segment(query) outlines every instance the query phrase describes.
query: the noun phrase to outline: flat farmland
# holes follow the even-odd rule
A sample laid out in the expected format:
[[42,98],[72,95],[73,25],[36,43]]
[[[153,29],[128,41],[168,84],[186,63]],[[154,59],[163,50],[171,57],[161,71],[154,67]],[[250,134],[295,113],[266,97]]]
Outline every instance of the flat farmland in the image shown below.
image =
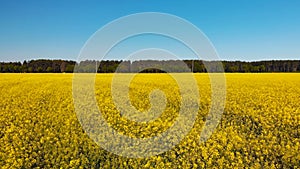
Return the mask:
[[[194,124],[186,136],[170,150],[155,156],[144,158],[129,158],[116,155],[102,148],[93,141],[82,127],[77,117],[74,106],[72,90],[72,84],[73,74],[23,74],[0,74],[0,167],[5,168],[137,168],[141,167],[146,168],[263,168],[300,168],[300,73],[263,73],[259,74],[235,73],[226,73],[226,99],[224,111],[217,127],[209,139],[203,143],[199,142],[200,135],[211,105],[211,87],[209,78],[207,74],[193,74],[196,80],[199,94],[199,107]],[[98,106],[107,122],[117,131],[133,138],[148,138],[164,132],[173,125],[177,118],[180,107],[180,97],[179,87],[174,79],[169,74],[137,74],[128,86],[129,90],[128,97],[133,107],[142,112],[150,109],[152,105],[148,94],[157,89],[164,93],[165,99],[162,103],[166,102],[165,108],[160,116],[151,122],[134,122],[122,116],[114,104],[111,92],[112,81],[114,74],[97,74],[95,79],[95,96]]]

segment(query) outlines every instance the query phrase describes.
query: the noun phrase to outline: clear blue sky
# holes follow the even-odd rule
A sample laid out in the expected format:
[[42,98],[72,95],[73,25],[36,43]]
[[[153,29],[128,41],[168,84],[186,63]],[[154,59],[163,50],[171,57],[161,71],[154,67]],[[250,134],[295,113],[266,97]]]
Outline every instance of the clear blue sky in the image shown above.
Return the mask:
[[80,50],[86,41],[93,33],[106,24],[113,20],[126,15],[141,12],[160,12],[173,14],[188,20],[202,30],[216,47],[221,59],[228,60],[243,60],[300,59],[300,0],[225,0],[191,0],[185,1],[175,0],[122,0],[114,1],[102,0],[103,1],[49,0],[32,1],[0,0],[0,61],[20,61],[39,58],[50,58],[69,59],[76,60]]

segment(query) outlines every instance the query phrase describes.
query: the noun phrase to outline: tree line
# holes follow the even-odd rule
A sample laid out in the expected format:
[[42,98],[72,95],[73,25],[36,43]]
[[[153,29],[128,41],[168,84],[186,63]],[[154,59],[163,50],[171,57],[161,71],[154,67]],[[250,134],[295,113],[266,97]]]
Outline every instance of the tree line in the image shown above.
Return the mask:
[[[223,71],[217,66],[218,61],[185,60],[169,60],[165,61],[157,60],[150,60],[132,61],[134,62],[126,61],[121,61],[111,60],[101,61],[90,60],[82,61],[78,63],[74,61],[66,60],[54,60],[40,59],[38,60],[34,60],[19,62],[0,62],[0,73],[63,73],[61,72],[70,73],[74,73],[74,67],[76,72],[95,72],[97,66],[97,73],[110,73],[117,72],[126,73],[135,72],[152,73],[175,72],[207,72],[206,66],[208,65],[212,66],[217,65],[210,69],[210,71],[217,72]],[[253,72],[257,73],[262,72],[300,72],[300,60],[271,60],[267,61],[255,61],[251,62],[241,61],[221,61],[223,68],[224,72]]]
[[41,59],[37,60],[23,61],[23,63],[19,62],[0,62],[0,72],[3,73],[62,73],[60,72],[72,73],[75,65],[76,63],[75,61],[61,60],[52,60]]

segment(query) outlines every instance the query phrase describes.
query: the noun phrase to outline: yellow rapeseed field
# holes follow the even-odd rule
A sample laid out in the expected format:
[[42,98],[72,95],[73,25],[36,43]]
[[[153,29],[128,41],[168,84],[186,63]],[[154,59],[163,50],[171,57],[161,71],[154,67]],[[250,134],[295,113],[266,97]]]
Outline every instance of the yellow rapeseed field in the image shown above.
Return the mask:
[[[77,118],[73,103],[72,88],[72,80],[73,74],[0,74],[0,168],[7,168],[300,168],[300,74],[294,73],[274,73],[252,74],[226,74],[226,104],[220,123],[210,138],[204,144],[198,141],[211,104],[210,82],[207,74],[194,74],[199,88],[199,109],[195,123],[192,129],[181,142],[169,151],[152,157],[142,158],[128,158],[119,156],[105,150],[96,144],[83,129]],[[111,94],[111,81],[114,74],[98,74],[96,78],[95,93],[99,109],[103,112],[103,116],[112,127],[122,134],[137,138],[151,137],[163,132],[173,125],[178,115],[180,95],[176,81],[167,74],[139,74],[135,76],[129,86],[129,97],[133,106],[138,110],[143,111],[147,110],[151,107],[149,93],[156,89],[162,90],[166,98],[166,106],[164,112],[154,121],[140,123],[131,121],[121,116],[113,102]]]

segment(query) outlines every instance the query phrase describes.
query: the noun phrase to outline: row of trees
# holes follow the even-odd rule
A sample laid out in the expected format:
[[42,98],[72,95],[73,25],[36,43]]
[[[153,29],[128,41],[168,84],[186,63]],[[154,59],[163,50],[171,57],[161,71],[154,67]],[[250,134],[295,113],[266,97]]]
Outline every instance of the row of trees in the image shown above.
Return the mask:
[[72,61],[62,60],[32,60],[28,61],[24,61],[23,63],[19,62],[0,62],[0,72],[5,73],[47,73],[45,72],[52,73],[59,73],[63,72],[72,73],[76,62]]
[[[29,60],[31,61],[17,62],[0,62],[0,72],[3,73],[59,73],[63,72],[70,73],[74,72],[75,65],[77,65],[75,72],[95,72],[97,66],[97,73],[107,73],[120,72],[124,73],[133,72],[156,73],[169,72],[187,72],[191,71],[196,72],[207,72],[207,66],[209,66],[211,71],[218,72],[222,71],[218,65],[218,62],[214,61],[186,60],[182,61],[178,60],[161,61],[155,60],[131,61],[115,61],[111,60],[103,61],[83,61],[77,64],[75,61],[61,60]],[[257,61],[253,62],[237,61],[222,61],[222,65],[225,72],[300,72],[300,60],[273,60],[271,61]]]

